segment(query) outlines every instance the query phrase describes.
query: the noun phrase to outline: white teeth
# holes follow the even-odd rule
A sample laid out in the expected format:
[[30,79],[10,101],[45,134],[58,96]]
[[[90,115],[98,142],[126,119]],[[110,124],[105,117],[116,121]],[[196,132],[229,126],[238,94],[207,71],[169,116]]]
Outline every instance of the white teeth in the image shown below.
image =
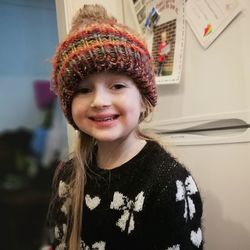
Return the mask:
[[105,121],[110,121],[114,119],[114,117],[107,117],[105,118],[94,118],[95,121],[100,121],[98,122]]

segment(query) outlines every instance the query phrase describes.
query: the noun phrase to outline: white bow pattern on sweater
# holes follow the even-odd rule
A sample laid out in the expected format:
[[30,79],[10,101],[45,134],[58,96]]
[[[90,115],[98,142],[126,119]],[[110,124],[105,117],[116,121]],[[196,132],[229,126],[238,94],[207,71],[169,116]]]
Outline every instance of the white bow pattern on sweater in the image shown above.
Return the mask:
[[92,246],[88,246],[82,241],[81,240],[81,245],[80,250],[105,250],[105,247],[106,243],[102,241],[94,243]]
[[194,181],[192,177],[190,176],[188,176],[185,181],[185,183],[179,180],[176,181],[177,190],[176,197],[176,201],[180,201],[184,200],[185,204],[184,218],[185,218],[187,222],[188,216],[188,211],[190,219],[192,219],[196,211],[194,203],[191,197],[193,195],[197,192],[198,192],[198,190]]
[[173,245],[173,246],[166,249],[167,250],[180,250],[180,246],[178,243],[177,245]]
[[113,196],[113,200],[110,205],[111,210],[112,209],[119,210],[123,210],[123,213],[120,218],[117,222],[116,225],[121,228],[122,232],[126,230],[127,228],[128,234],[130,234],[130,232],[134,230],[135,226],[134,216],[134,212],[137,212],[142,211],[144,201],[145,197],[143,192],[141,192],[135,197],[135,201],[131,200],[120,192],[115,192]]

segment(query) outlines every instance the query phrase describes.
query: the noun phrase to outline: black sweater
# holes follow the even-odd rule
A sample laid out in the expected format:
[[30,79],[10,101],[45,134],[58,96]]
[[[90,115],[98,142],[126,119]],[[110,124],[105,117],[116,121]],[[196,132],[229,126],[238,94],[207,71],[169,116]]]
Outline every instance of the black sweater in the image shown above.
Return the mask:
[[[82,241],[80,249],[91,250],[176,250],[203,249],[201,221],[202,211],[202,203],[199,192],[195,183],[189,172],[181,164],[156,142],[148,141],[144,147],[137,155],[127,162],[119,167],[111,170],[105,170],[98,167],[94,156],[92,167],[87,172],[87,182],[85,190],[83,210]],[[65,219],[70,205],[70,199],[67,194],[67,185],[64,180],[61,180],[59,186],[59,207],[55,222],[55,238],[56,250],[67,249],[64,241],[67,228]]]

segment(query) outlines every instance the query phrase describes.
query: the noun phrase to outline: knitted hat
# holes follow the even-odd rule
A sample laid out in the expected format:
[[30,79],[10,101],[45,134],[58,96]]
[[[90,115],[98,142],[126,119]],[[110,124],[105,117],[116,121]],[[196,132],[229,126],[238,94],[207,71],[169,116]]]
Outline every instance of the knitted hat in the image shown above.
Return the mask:
[[117,23],[116,19],[108,16],[106,11],[101,5],[84,5],[74,20],[71,31],[64,41],[58,47],[55,55],[53,59],[53,67],[51,88],[59,97],[63,111],[70,124],[77,129],[72,117],[71,108],[72,101],[77,89],[78,84],[92,73],[101,72],[112,72],[123,73],[129,76],[133,79],[142,95],[150,102],[152,106],[156,106],[157,98],[155,79],[153,65],[153,60],[150,55],[144,42],[141,38],[127,27],[121,24]]

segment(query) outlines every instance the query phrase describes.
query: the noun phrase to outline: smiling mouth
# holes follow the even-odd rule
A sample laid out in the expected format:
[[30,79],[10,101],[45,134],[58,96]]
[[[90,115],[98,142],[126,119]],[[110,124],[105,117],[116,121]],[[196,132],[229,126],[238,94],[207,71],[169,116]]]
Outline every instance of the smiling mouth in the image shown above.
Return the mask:
[[90,117],[90,119],[96,122],[100,122],[111,121],[116,119],[120,116],[118,115],[110,115],[112,116],[102,117]]

